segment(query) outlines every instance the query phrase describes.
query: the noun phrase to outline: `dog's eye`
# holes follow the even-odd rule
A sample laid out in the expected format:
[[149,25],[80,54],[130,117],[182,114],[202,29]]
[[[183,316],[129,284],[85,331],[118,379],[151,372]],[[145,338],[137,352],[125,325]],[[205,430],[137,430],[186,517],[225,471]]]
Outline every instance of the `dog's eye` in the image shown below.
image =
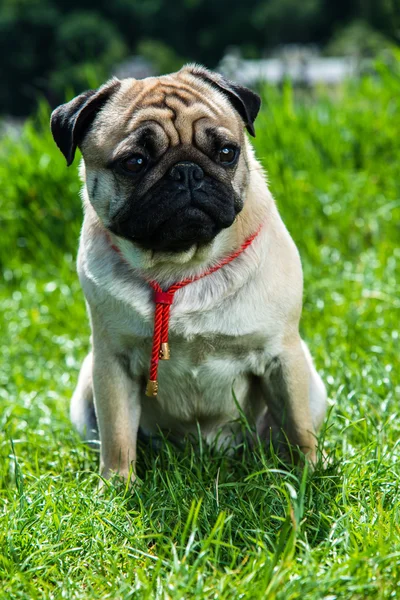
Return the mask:
[[219,152],[219,162],[223,163],[225,166],[230,165],[232,165],[236,160],[238,156],[238,151],[235,147],[231,146],[224,146]]
[[146,164],[146,158],[140,154],[136,154],[131,156],[130,158],[122,162],[122,167],[127,171],[134,174],[138,173],[143,169]]

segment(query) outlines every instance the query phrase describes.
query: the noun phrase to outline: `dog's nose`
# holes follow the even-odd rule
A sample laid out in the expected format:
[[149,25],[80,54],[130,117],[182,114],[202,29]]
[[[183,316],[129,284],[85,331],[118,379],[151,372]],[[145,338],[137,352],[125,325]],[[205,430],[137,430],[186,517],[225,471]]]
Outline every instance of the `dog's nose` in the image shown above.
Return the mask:
[[169,172],[169,176],[172,180],[183,183],[186,186],[194,187],[198,187],[200,182],[204,179],[204,172],[202,168],[198,165],[194,163],[190,162],[179,162],[172,167]]

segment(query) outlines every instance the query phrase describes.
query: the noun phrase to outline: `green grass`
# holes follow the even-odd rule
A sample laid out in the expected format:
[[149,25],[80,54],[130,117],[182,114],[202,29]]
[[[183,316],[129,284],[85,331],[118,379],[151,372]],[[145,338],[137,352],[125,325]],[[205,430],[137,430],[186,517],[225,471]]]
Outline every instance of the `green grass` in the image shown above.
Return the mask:
[[67,169],[46,128],[47,110],[25,128],[22,140],[2,142],[0,153],[0,262],[5,276],[0,288],[0,598],[221,599],[387,599],[400,597],[400,396],[399,363],[400,300],[399,287],[400,237],[400,70],[380,68],[378,75],[348,85],[332,94],[318,93],[296,99],[289,87],[280,92],[266,88],[264,108],[257,122],[256,150],[268,172],[271,188],[286,223],[301,252],[306,277],[302,329],[334,402],[321,442],[332,461],[326,470],[319,466],[313,474],[284,470],[273,457],[246,449],[233,459],[205,449],[177,451],[167,444],[159,454],[141,447],[138,464],[139,480],[132,491],[111,484],[103,495],[98,494],[97,454],[83,445],[68,422],[68,404],[88,342],[89,329],[74,263],[81,217],[76,166]]

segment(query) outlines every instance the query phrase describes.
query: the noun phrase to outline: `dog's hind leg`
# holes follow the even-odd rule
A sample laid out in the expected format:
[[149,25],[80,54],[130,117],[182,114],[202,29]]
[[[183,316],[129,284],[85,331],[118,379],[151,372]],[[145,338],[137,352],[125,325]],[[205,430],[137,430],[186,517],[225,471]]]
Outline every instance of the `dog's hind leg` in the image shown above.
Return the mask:
[[90,352],[86,357],[83,362],[80,372],[77,385],[71,400],[70,411],[70,417],[73,424],[78,431],[82,438],[88,441],[99,439],[96,415],[94,405],[94,401],[92,377],[92,353]]

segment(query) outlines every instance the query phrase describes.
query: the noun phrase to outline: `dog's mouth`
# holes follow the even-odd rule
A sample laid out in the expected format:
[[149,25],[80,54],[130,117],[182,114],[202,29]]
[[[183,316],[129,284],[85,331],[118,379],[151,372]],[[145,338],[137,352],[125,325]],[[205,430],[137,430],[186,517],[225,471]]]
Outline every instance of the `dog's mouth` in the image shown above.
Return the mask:
[[224,227],[217,223],[212,217],[202,210],[195,207],[189,206],[187,209],[178,211],[160,224],[147,234],[131,233],[130,222],[123,222],[116,226],[110,227],[112,232],[121,237],[125,238],[146,250],[165,252],[185,252],[195,245],[200,246],[206,245],[214,239],[222,229],[231,226],[235,218],[236,214],[230,216],[229,220],[225,219]]
[[200,247],[209,244],[222,230],[231,226],[242,207],[240,200],[236,194],[226,186],[213,181],[209,186],[205,186],[197,190],[176,190],[160,185],[158,190],[153,190],[138,201],[127,203],[127,207],[109,227],[113,233],[130,241],[144,249],[159,252],[184,252],[196,245]]

